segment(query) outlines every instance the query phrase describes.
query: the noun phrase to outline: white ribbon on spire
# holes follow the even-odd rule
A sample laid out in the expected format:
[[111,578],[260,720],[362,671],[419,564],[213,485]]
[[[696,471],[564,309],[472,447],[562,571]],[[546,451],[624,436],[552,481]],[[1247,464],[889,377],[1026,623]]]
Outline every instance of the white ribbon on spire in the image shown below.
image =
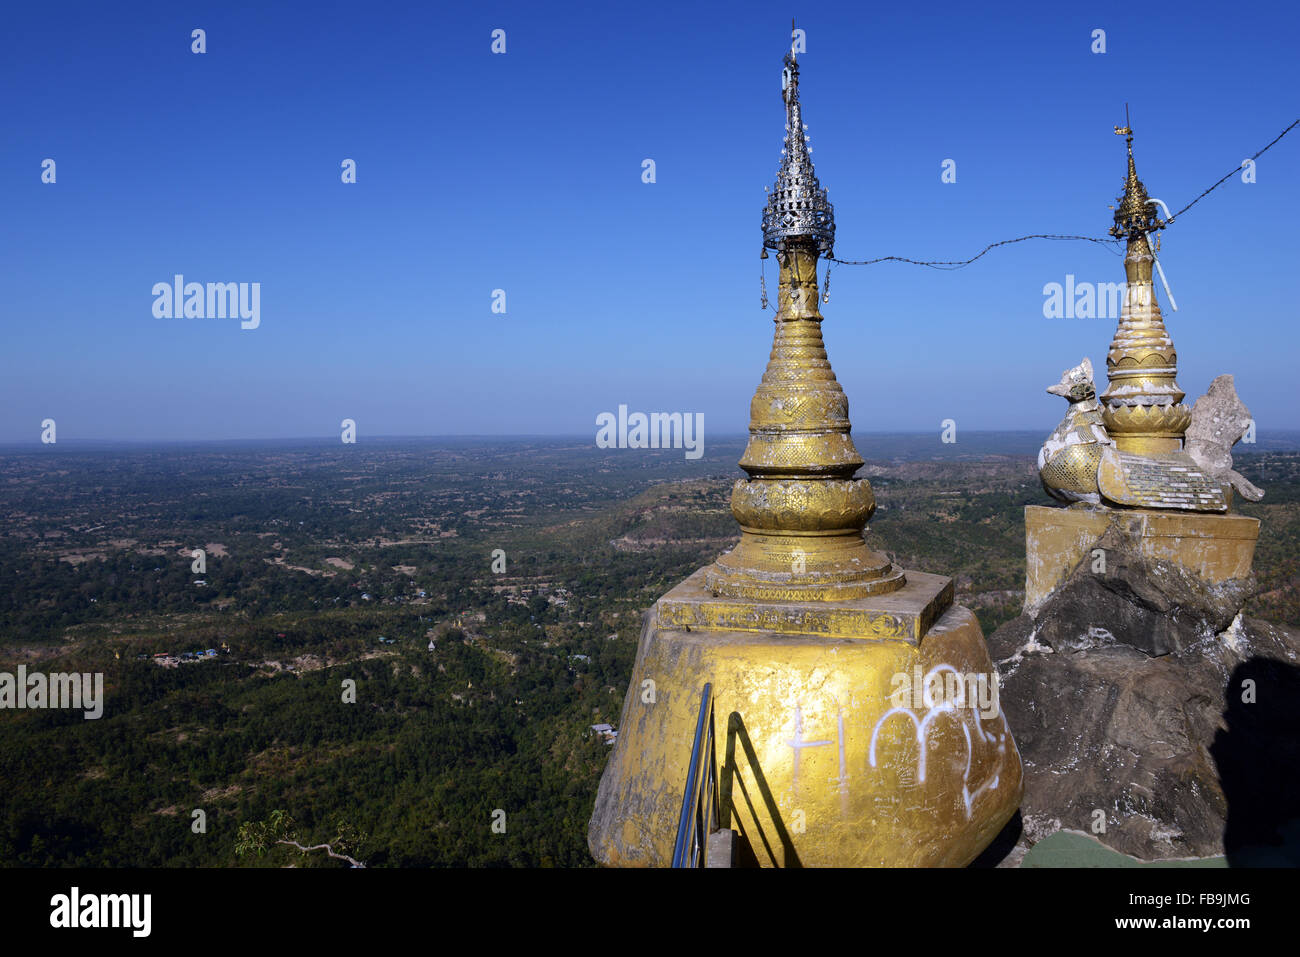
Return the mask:
[[[1160,277],[1173,311],[1177,311],[1178,309],[1164,272],[1155,253],[1155,246],[1151,239],[1151,232],[1144,233],[1148,240],[1148,244],[1153,258],[1153,262]],[[1167,221],[1172,218],[1168,206],[1162,200],[1151,198],[1149,202],[1157,204],[1163,209]]]

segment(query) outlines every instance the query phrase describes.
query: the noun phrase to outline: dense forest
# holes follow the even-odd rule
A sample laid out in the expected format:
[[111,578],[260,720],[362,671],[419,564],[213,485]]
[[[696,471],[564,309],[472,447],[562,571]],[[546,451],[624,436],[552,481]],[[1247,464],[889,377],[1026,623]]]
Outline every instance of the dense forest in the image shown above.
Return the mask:
[[[378,444],[373,448],[223,448],[18,454],[0,457],[0,501],[8,517],[0,543],[0,671],[103,672],[107,699],[98,721],[68,710],[0,710],[0,865],[348,867],[347,857],[370,866],[590,866],[585,829],[608,747],[590,725],[618,722],[644,612],[659,595],[736,542],[739,533],[727,505],[742,445],[738,439],[695,463],[671,452],[623,453],[563,442]],[[868,537],[907,567],[951,575],[987,632],[1018,613],[1024,586],[1024,505],[1046,503],[1029,456],[1014,449],[942,450],[903,443],[897,456],[880,446],[866,468],[880,504]],[[1250,613],[1295,625],[1300,623],[1300,454],[1268,450],[1238,457],[1238,468],[1268,491],[1265,501],[1241,507],[1264,521],[1255,563],[1261,586]],[[342,857],[300,849],[328,842]]]

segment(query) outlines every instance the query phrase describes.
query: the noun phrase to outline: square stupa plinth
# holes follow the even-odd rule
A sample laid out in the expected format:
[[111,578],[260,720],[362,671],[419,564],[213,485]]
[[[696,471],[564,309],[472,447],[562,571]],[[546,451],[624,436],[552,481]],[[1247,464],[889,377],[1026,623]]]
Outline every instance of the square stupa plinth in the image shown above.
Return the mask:
[[1140,553],[1149,559],[1177,563],[1212,584],[1250,577],[1260,520],[1243,515],[1127,509],[1079,505],[1068,507],[1026,506],[1026,593],[1024,611],[1035,616],[1048,597],[1091,552],[1112,526],[1137,543]]
[[907,570],[905,584],[894,592],[845,601],[772,601],[716,596],[704,584],[705,569],[700,569],[667,593],[654,606],[658,628],[669,630],[711,630],[902,641],[916,646],[937,619],[953,604],[953,584],[951,578]]

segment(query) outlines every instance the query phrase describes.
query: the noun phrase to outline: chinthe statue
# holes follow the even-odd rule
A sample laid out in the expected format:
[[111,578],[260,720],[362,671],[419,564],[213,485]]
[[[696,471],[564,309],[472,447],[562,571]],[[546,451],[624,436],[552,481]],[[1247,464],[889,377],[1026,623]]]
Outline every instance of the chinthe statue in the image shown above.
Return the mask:
[[1148,507],[1210,512],[1227,512],[1233,486],[1254,501],[1264,493],[1231,468],[1230,447],[1244,436],[1250,425],[1249,412],[1237,397],[1230,376],[1221,376],[1192,410],[1188,451],[1147,456],[1121,451],[1108,433],[1096,394],[1091,361],[1086,356],[1079,365],[1063,373],[1061,381],[1046,391],[1066,398],[1069,405],[1066,415],[1039,451],[1038,466],[1044,489],[1057,501],[1121,507]]

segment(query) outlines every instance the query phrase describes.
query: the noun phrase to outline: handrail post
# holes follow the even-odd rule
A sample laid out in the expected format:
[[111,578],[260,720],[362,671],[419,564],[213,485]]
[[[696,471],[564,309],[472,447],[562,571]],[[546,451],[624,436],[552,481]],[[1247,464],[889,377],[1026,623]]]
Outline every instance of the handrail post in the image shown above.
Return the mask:
[[[685,789],[671,867],[703,866],[708,835],[717,825],[717,790],[716,757],[713,714],[712,685],[710,681],[704,685],[688,769]],[[701,805],[707,796],[707,809]],[[706,760],[707,767],[700,766]]]

